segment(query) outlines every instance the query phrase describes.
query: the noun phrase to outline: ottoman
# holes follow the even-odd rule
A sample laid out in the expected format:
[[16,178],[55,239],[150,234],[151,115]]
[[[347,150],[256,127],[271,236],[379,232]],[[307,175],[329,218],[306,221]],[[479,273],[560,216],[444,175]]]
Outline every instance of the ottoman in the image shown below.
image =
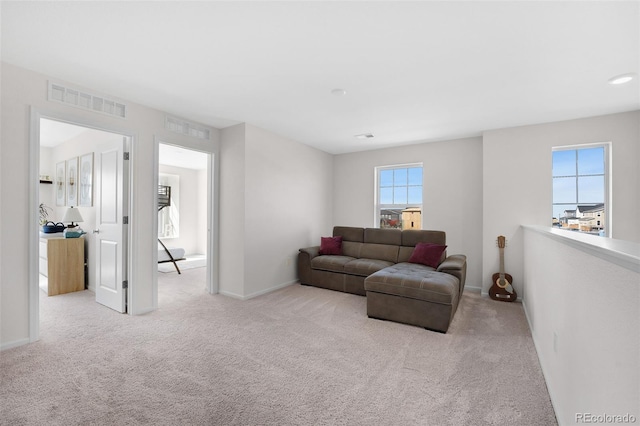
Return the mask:
[[418,326],[428,329],[445,333],[448,329],[458,305],[460,284],[457,277],[443,272],[438,272],[433,268],[415,263],[399,263],[376,272],[366,278],[364,283],[367,301],[367,315],[371,318],[383,319]]

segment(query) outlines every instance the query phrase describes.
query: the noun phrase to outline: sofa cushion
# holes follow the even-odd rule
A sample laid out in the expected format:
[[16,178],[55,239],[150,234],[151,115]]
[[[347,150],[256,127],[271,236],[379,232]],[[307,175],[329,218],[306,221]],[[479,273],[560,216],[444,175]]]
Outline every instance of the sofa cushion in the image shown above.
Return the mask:
[[321,243],[320,247],[319,254],[324,255],[342,255],[342,236],[336,236],[334,237],[321,237]]
[[459,290],[459,281],[455,276],[445,273],[437,272],[432,268],[424,265],[411,263],[399,263],[383,269],[365,278],[365,287],[366,291],[388,294],[448,305],[452,305],[457,302]]
[[350,274],[364,276],[368,276],[380,270],[393,265],[393,263],[388,261],[373,259],[362,258],[360,259],[356,259],[349,262],[344,265],[344,272]]
[[435,268],[441,263],[442,254],[446,249],[447,245],[443,245],[428,243],[418,243],[415,248],[408,262],[422,264]]
[[344,266],[349,262],[356,259],[352,257],[347,256],[331,255],[319,255],[321,256],[314,257],[311,261],[311,268],[316,269],[334,272],[344,272]]
[[444,231],[422,230],[403,230],[402,233],[402,241],[401,245],[406,246],[414,246],[421,242],[427,242],[436,244],[445,245],[446,243],[446,234]]
[[361,250],[363,243],[359,242],[345,241],[343,239],[342,248],[342,254],[350,257],[359,258],[361,253]]
[[395,263],[397,263],[399,246],[394,245],[380,244],[375,244],[363,243],[359,257],[370,259],[377,259]]
[[364,229],[364,243],[383,244],[400,246],[402,241],[402,230],[398,229],[389,229],[369,228]]
[[411,247],[402,246],[400,247],[399,248],[398,259],[398,263],[404,262],[408,262],[409,259],[413,253],[415,247],[411,246]]
[[333,229],[333,236],[343,236],[343,241],[362,242],[364,241],[364,228],[356,227],[349,227],[335,226]]
[[[402,233],[402,247],[400,247],[398,259],[398,263],[403,262],[407,262],[413,253],[414,247],[419,243],[430,243],[442,245],[446,245],[446,233],[442,231],[422,230],[404,230]],[[446,256],[446,252],[444,252],[441,259],[443,261]]]

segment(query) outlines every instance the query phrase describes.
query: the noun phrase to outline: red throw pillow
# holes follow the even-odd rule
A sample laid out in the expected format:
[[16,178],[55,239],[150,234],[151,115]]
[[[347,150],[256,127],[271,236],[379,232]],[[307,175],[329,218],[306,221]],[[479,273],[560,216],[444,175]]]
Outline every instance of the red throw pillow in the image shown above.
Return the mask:
[[319,254],[324,255],[342,255],[342,236],[337,236],[335,237],[321,237],[321,244]]
[[413,252],[411,256],[408,261],[412,263],[416,263],[423,264],[435,268],[439,265],[442,254],[446,249],[448,247],[445,245],[441,245],[429,243],[418,243],[415,247]]

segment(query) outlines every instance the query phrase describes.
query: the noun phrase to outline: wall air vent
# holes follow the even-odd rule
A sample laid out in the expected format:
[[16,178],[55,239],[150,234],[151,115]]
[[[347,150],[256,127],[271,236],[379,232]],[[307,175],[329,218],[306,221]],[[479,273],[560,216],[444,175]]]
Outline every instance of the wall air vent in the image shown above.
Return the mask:
[[170,116],[166,116],[165,123],[165,128],[170,131],[180,134],[187,135],[197,138],[206,140],[210,139],[211,129],[205,126],[189,122],[185,120]]
[[48,101],[59,102],[79,108],[121,118],[126,118],[127,111],[127,107],[124,103],[109,99],[99,95],[89,93],[49,81],[48,84]]

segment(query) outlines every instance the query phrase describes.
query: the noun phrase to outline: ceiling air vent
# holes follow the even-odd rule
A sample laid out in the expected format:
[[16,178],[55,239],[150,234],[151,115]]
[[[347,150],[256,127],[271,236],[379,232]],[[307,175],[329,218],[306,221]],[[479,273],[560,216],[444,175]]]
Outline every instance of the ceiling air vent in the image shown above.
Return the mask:
[[210,139],[211,129],[205,126],[186,121],[175,117],[166,116],[165,124],[165,128],[170,131],[180,134],[187,135],[197,138],[206,140]]
[[127,107],[124,103],[109,99],[102,96],[67,87],[63,85],[49,81],[48,90],[48,100],[62,103],[83,109],[101,113],[121,118],[126,118]]
[[374,136],[373,134],[369,133],[365,133],[363,134],[355,135],[356,138],[361,139],[366,139],[373,138]]

